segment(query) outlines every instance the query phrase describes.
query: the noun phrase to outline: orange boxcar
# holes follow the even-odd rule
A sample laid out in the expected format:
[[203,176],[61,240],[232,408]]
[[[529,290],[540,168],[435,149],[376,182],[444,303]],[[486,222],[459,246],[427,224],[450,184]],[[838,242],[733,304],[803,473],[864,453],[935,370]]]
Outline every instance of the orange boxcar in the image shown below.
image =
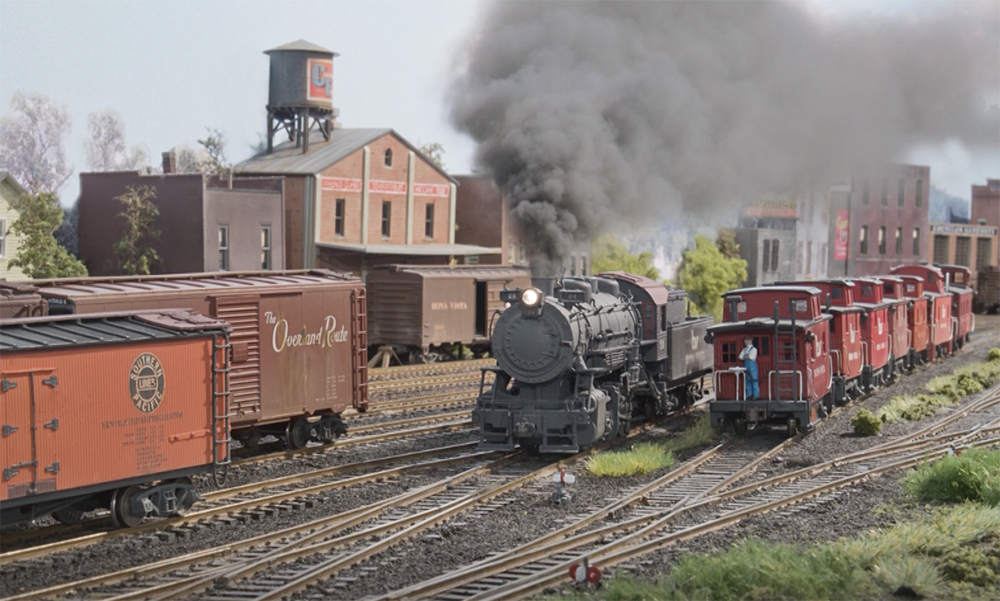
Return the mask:
[[0,410],[3,481],[0,490],[0,511],[4,524],[52,514],[62,522],[75,522],[86,511],[105,506],[119,525],[133,525],[149,515],[169,515],[189,506],[198,498],[188,476],[225,465],[229,459],[226,355],[228,348],[226,323],[188,311],[158,311],[6,320],[0,326]]

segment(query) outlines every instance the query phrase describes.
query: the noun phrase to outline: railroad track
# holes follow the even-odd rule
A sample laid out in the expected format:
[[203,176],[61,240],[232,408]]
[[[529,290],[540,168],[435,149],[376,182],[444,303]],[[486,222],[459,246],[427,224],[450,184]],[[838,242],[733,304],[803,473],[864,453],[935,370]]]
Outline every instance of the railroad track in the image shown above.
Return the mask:
[[[592,565],[615,566],[662,547],[724,528],[752,515],[780,509],[802,510],[801,502],[813,499],[813,506],[834,498],[841,490],[879,474],[905,468],[946,453],[952,448],[1000,444],[1000,418],[979,427],[943,434],[936,434],[960,419],[1000,403],[1000,388],[994,388],[969,406],[899,440],[888,442],[864,451],[734,488],[733,484],[747,477],[759,464],[781,450],[781,445],[741,466],[740,454],[722,456],[724,444],[701,454],[652,483],[628,492],[622,499],[576,520],[570,525],[527,544],[410,587],[389,593],[384,599],[440,599],[449,601],[472,600],[523,599],[568,582],[568,567],[582,563],[585,556]],[[698,509],[713,509],[708,518],[693,524],[677,524],[680,519]],[[594,526],[612,515],[619,521],[605,526]]]
[[427,364],[394,366],[386,368],[370,368],[368,371],[370,383],[419,376],[431,376],[437,374],[449,374],[463,372],[478,372],[482,368],[497,364],[495,360],[491,358],[479,359]]
[[[481,460],[494,453],[472,452],[476,443],[464,443],[387,457],[375,460],[341,465],[208,492],[194,511],[182,516],[149,522],[126,530],[112,530],[109,519],[95,518],[74,526],[52,526],[25,532],[23,536],[4,536],[5,547],[64,535],[68,533],[83,532],[79,536],[50,543],[25,547],[0,554],[0,566],[82,547],[115,538],[163,532],[178,534],[181,529],[187,529],[185,537],[209,526],[208,521],[226,523],[255,521],[274,513],[314,507],[316,495],[329,491],[383,479],[440,469]],[[439,455],[453,455],[439,459],[432,458]],[[402,462],[393,468],[385,466]],[[348,477],[351,472],[362,472]]]

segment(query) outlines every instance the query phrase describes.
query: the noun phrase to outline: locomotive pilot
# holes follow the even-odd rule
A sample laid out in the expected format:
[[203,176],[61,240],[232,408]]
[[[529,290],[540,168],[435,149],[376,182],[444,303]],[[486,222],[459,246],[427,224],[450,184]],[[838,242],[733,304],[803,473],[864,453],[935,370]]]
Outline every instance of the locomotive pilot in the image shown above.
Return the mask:
[[760,394],[757,360],[758,351],[753,345],[752,337],[744,337],[744,343],[745,345],[738,358],[743,361],[745,372],[745,400],[753,400],[759,398]]

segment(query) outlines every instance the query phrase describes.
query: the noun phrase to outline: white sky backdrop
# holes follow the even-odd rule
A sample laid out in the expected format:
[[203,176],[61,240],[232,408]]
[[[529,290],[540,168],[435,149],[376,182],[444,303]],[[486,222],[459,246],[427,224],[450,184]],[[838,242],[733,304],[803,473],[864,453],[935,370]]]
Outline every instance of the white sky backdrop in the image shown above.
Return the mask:
[[[456,69],[456,54],[478,27],[485,4],[483,0],[410,0],[305,2],[140,0],[111,2],[84,1],[60,2],[0,0],[0,110],[5,112],[14,91],[40,92],[68,107],[74,125],[66,145],[68,160],[79,171],[85,167],[82,147],[88,113],[113,107],[125,120],[127,143],[142,145],[156,165],[162,152],[182,143],[193,147],[208,127],[222,128],[227,137],[229,158],[235,162],[247,158],[265,125],[269,61],[263,50],[302,38],[340,53],[334,68],[334,105],[341,109],[340,122],[346,127],[391,127],[415,144],[439,142],[446,148],[445,165],[453,174],[471,171],[474,148],[472,141],[453,130],[448,121],[445,91]],[[916,150],[907,160],[931,165],[931,182],[955,195],[969,199],[971,185],[1000,175],[1000,156],[973,156],[956,144],[944,148]],[[919,0],[861,2],[853,0],[844,3],[812,2],[820,18],[852,18],[867,11],[900,12],[922,9]],[[78,179],[75,175],[60,193],[65,205],[78,195]]]

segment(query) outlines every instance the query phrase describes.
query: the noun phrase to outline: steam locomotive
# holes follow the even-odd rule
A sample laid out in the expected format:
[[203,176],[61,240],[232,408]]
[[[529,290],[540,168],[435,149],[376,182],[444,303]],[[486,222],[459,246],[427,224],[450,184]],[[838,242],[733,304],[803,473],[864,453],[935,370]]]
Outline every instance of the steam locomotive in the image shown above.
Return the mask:
[[[705,342],[705,334],[713,319],[685,317],[687,295],[645,277],[615,272],[593,277],[568,277],[560,280],[536,279],[531,288],[503,290],[500,298],[510,305],[496,320],[491,339],[497,366],[485,368],[473,420],[480,425],[480,449],[510,450],[518,446],[530,453],[573,453],[603,440],[625,435],[636,422],[654,418],[699,399],[704,394],[702,378],[711,372],[713,364],[712,347]],[[496,379],[488,386],[484,374],[494,371]]]

